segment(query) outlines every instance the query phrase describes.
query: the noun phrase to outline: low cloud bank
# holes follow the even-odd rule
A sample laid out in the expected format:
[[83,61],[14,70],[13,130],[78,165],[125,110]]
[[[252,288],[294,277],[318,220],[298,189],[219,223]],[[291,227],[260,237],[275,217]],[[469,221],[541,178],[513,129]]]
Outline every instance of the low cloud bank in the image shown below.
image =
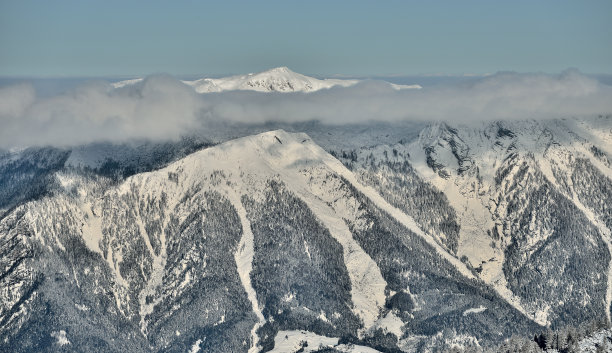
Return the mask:
[[329,124],[355,123],[371,121],[399,121],[403,120],[464,122],[487,120],[526,119],[542,119],[612,113],[612,86],[603,84],[574,70],[557,75],[500,73],[467,83],[426,87],[420,90],[396,90],[386,83],[379,81],[366,81],[348,88],[337,87],[312,93],[264,93],[240,91],[198,95],[192,88],[169,76],[152,76],[137,84],[116,89],[106,82],[90,82],[59,96],[38,99],[32,86],[23,84],[0,88],[0,146],[5,148],[34,145],[67,146],[99,141],[123,142],[132,139],[167,140],[197,130],[206,129],[207,122],[246,122],[259,123],[269,121],[292,122],[316,120]]

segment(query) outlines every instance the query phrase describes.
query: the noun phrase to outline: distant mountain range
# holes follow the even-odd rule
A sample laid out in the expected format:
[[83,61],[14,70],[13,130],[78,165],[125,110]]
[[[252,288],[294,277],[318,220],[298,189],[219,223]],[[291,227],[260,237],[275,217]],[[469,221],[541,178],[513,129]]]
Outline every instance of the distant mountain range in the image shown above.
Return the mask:
[[[312,92],[333,87],[348,87],[357,84],[360,80],[336,79],[319,79],[303,75],[292,71],[286,67],[278,67],[263,72],[219,78],[204,78],[193,81],[181,81],[194,88],[197,93],[205,93],[244,90],[248,91],[269,92]],[[116,82],[111,85],[115,88],[119,88],[139,83],[144,79],[141,78],[133,79]],[[389,83],[394,89],[420,89],[420,85],[401,85]]]

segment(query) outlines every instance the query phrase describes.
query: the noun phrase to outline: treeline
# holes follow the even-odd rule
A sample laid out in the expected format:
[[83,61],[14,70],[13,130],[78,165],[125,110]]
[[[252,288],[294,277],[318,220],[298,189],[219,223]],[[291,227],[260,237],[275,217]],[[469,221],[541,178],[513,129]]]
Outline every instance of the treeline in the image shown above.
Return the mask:
[[612,334],[609,323],[604,320],[593,320],[577,327],[569,326],[556,330],[547,329],[546,331],[536,334],[531,338],[514,336],[502,344],[490,351],[497,353],[529,353],[550,352],[569,353],[585,351],[596,352],[608,352],[612,351]]

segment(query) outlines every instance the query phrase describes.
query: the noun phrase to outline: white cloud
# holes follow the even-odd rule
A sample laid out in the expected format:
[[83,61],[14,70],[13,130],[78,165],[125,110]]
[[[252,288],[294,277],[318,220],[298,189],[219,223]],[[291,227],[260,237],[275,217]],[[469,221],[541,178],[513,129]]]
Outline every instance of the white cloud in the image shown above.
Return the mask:
[[197,126],[198,107],[201,103],[200,97],[192,90],[173,78],[165,76],[157,76],[149,78],[136,86],[113,90],[109,84],[104,82],[93,82],[79,87],[65,94],[45,99],[34,99],[26,93],[34,90],[23,85],[3,89],[10,93],[0,93],[0,136],[1,144],[6,147],[32,145],[71,145],[99,141],[123,141],[135,138],[166,139],[178,137],[186,131]]
[[169,76],[152,76],[135,85],[114,89],[106,82],[89,83],[62,95],[49,98],[36,98],[32,87],[20,85],[0,89],[0,146],[9,147],[39,144],[71,145],[97,141],[124,141],[136,138],[171,139],[196,129],[204,129],[208,121],[264,122],[269,121],[293,122],[315,120],[333,124],[353,122],[415,120],[425,121],[436,120],[459,121],[521,119],[540,119],[612,113],[612,86],[605,85],[574,70],[570,70],[559,75],[500,73],[461,84],[425,87],[421,90],[396,90],[381,81],[366,81],[349,88],[336,87],[311,93],[289,93],[229,92],[198,95],[192,88]]
[[35,97],[35,92],[32,86],[27,84],[19,84],[14,86],[4,87],[0,87],[0,115],[3,119],[2,122],[6,119],[14,119],[20,117],[28,107],[34,103]]

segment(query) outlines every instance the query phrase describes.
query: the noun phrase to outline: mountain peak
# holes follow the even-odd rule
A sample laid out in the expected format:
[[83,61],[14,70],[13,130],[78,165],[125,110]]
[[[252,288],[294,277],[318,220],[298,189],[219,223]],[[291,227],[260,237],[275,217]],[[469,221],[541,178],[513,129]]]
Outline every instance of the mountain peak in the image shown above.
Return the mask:
[[[313,153],[306,147],[311,140],[307,134],[303,133],[290,133],[281,129],[265,132],[255,135],[247,136],[221,144],[219,149],[226,152],[233,151],[238,155],[245,155],[245,146],[249,146],[248,149],[252,154],[250,158],[253,160],[265,156],[265,158],[284,159],[283,163],[297,159],[305,158]],[[209,152],[202,152],[205,154]]]
[[[343,87],[348,87],[357,84],[360,80],[350,79],[320,79],[304,75],[293,71],[285,66],[281,66],[259,72],[220,78],[203,78],[192,81],[181,81],[185,84],[194,88],[197,93],[205,93],[231,91],[241,90],[246,91],[271,92],[283,92],[287,93],[296,92],[300,92],[307,93],[331,88],[336,86]],[[143,78],[123,81],[112,83],[112,88],[118,88],[135,84],[142,81]],[[420,85],[401,85],[388,83],[391,87],[397,90],[406,89],[420,89]]]
[[282,66],[280,67],[273,68],[263,72],[261,73],[296,73],[285,66]]
[[358,80],[336,80],[330,79],[322,80],[297,73],[285,66],[281,66],[260,72],[215,79],[207,78],[194,81],[182,81],[186,84],[195,88],[196,92],[201,93],[229,91],[234,90],[244,90],[264,92],[311,92],[330,88],[334,86],[341,86],[346,87],[356,84]]

